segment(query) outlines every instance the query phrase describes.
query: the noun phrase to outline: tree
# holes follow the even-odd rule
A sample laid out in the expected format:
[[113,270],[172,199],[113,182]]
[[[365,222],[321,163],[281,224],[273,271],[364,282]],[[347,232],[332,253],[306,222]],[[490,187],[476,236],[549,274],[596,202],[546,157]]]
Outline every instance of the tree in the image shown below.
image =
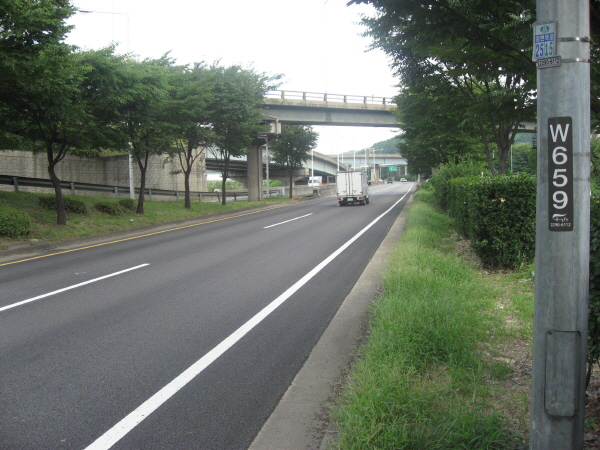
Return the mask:
[[173,125],[174,141],[171,157],[177,158],[184,175],[184,208],[191,209],[190,188],[190,178],[194,163],[205,157],[204,148],[208,146],[215,138],[211,116],[213,103],[214,72],[199,62],[191,66],[180,66],[172,68],[171,83],[172,87],[171,96],[168,106],[168,121]]
[[318,139],[318,133],[313,130],[311,126],[293,125],[282,125],[282,131],[273,142],[273,159],[276,163],[284,165],[288,175],[290,188],[289,196],[292,198],[293,176],[296,174],[308,157],[308,152],[316,147]]
[[49,45],[55,45],[62,41],[71,27],[65,25],[65,20],[73,14],[75,9],[68,0],[0,0],[0,68],[2,75],[0,79],[4,80],[4,75],[10,75],[10,68],[6,63],[10,60],[25,58],[26,59],[40,52]]
[[222,204],[226,205],[226,181],[229,175],[231,157],[242,156],[263,128],[260,124],[262,116],[261,108],[265,94],[268,90],[276,88],[274,82],[280,78],[279,76],[269,76],[263,73],[258,73],[251,69],[244,69],[240,66],[236,65],[225,68],[215,64],[210,68],[215,74],[215,83],[213,92],[212,113],[212,126],[215,134],[211,152],[218,160],[219,167],[222,177]]
[[403,132],[402,136],[403,140],[398,146],[401,154],[406,158],[411,172],[415,174],[431,174],[431,168],[451,162],[456,164],[462,160],[482,160],[477,155],[480,150],[477,144],[477,130],[464,121],[454,110],[461,107],[448,94],[448,88],[444,84],[434,83],[423,83],[410,89],[406,88],[402,90],[395,100],[398,106],[396,113]]
[[111,127],[114,131],[116,147],[127,148],[140,171],[140,182],[138,202],[135,213],[144,214],[144,206],[146,177],[150,156],[165,153],[173,146],[173,131],[167,119],[167,101],[172,88],[169,84],[169,68],[173,62],[166,55],[158,59],[147,59],[140,62],[127,58],[123,59],[115,85],[119,95],[115,96],[107,106],[106,115],[112,119]]
[[413,89],[428,78],[432,78],[450,88],[445,92],[449,99],[459,100],[460,108],[453,108],[465,124],[478,127],[490,168],[491,164],[489,137],[496,143],[500,156],[500,173],[506,172],[506,159],[520,123],[534,118],[535,65],[531,62],[531,25],[535,18],[535,2],[531,0],[509,0],[501,2],[490,2],[486,0],[463,0],[459,2],[444,0],[354,0],[349,3],[371,3],[378,10],[375,18],[364,18],[363,22],[368,28],[367,34],[374,39],[373,46],[381,48],[391,57],[394,69],[407,89]]
[[48,163],[48,173],[56,195],[57,211],[57,224],[66,225],[66,214],[60,181],[55,170],[57,166],[67,154],[72,154],[89,156],[98,154],[100,147],[112,142],[105,131],[109,131],[93,112],[97,102],[108,95],[99,75],[99,68],[113,50],[109,49],[85,52],[73,52],[71,48],[63,44],[56,44],[47,46],[31,57],[19,59],[12,66],[12,90],[0,99],[0,128],[9,135],[17,135],[29,142],[31,147],[45,151]]
[[57,224],[66,224],[66,214],[59,181],[54,168],[72,148],[85,148],[80,130],[86,114],[81,93],[81,87],[84,80],[86,69],[76,63],[70,48],[61,42],[69,29],[64,22],[75,10],[67,0],[0,0],[0,133],[4,142],[25,142],[35,146],[42,146],[47,154],[49,175],[57,195]]

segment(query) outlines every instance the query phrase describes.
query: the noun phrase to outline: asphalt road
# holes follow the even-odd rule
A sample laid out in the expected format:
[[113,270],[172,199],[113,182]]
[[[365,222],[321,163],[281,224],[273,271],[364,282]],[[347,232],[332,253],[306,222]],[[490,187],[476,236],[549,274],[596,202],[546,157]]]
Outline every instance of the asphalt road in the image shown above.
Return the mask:
[[0,266],[0,449],[246,449],[268,418],[403,207],[402,195],[412,186],[408,182],[373,187],[370,205],[340,207],[332,197],[271,209],[249,211],[138,237],[12,263]]

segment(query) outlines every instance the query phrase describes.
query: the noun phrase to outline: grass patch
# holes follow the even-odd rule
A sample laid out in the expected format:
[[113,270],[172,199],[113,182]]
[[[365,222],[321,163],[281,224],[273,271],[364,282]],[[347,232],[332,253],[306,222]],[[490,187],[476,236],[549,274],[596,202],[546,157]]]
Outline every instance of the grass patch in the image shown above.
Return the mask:
[[[65,195],[65,199],[83,203],[87,211],[84,215],[67,212],[67,226],[56,226],[57,215],[55,211],[45,209],[39,202],[39,197],[49,197],[45,195],[23,192],[8,192],[0,191],[0,209],[9,207],[25,213],[31,218],[31,228],[30,233],[20,239],[37,239],[41,241],[54,241],[89,236],[101,233],[150,225],[184,219],[189,219],[219,213],[289,201],[286,197],[274,197],[259,202],[237,201],[230,201],[224,206],[215,202],[192,202],[190,211],[184,208],[184,201],[144,201],[144,215],[138,215],[133,211],[123,208],[125,204],[122,200],[120,206],[123,213],[116,215],[109,215],[97,210],[94,205],[98,203],[109,203],[119,206],[118,199],[94,196],[75,196]],[[6,236],[0,236],[0,243],[17,240]]]
[[[368,341],[363,347],[334,415],[340,431],[337,449],[445,449],[485,450],[514,448],[521,441],[526,425],[524,399],[520,393],[514,395],[504,383],[514,376],[513,366],[498,343],[513,338],[506,326],[508,316],[516,316],[518,321],[533,320],[529,316],[533,302],[526,290],[533,291],[530,281],[521,282],[524,276],[493,278],[470,266],[456,249],[452,220],[436,211],[431,202],[431,193],[421,190],[417,194],[408,214],[405,233],[397,245],[385,275],[382,293],[373,305]],[[504,306],[498,307],[498,297],[506,298]]]

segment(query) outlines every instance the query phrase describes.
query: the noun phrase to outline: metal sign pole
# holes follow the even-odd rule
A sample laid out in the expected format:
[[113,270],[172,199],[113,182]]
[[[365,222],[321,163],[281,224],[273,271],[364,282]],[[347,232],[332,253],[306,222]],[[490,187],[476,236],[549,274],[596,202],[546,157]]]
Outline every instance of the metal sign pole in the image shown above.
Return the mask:
[[583,448],[584,401],[587,337],[589,257],[590,84],[589,59],[589,0],[537,0],[537,23],[534,28],[534,56],[538,69],[538,168],[534,339],[530,437],[530,450],[579,450]]

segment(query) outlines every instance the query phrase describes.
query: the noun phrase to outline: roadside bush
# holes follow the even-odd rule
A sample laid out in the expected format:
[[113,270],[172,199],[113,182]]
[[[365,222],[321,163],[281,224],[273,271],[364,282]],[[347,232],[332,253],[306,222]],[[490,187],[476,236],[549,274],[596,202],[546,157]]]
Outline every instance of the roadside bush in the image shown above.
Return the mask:
[[449,198],[449,184],[451,180],[456,178],[482,176],[482,174],[486,175],[490,173],[479,164],[467,163],[460,164],[447,164],[440,166],[435,176],[431,178],[430,182],[433,186],[435,190],[435,194],[436,202],[443,210],[447,210]]
[[536,217],[536,177],[526,174],[522,174],[517,177],[511,176],[498,176],[482,179],[472,186],[470,192],[472,200],[469,209],[469,220],[471,224],[470,235],[471,243],[475,251],[484,263],[492,267],[515,268],[533,261],[535,253]]
[[600,197],[594,197],[591,199],[590,212],[590,252],[589,275],[588,338],[587,369],[587,384],[589,382],[594,364],[600,361]]
[[95,202],[94,207],[95,209],[102,213],[112,215],[119,215],[125,212],[124,208],[119,205],[121,204],[105,201]]
[[[88,209],[85,203],[81,200],[75,199],[68,197],[62,197],[65,205],[65,211],[77,214],[88,214]],[[56,210],[57,206],[56,200],[56,196],[52,195],[48,196],[39,196],[38,199],[39,202],[42,207],[48,210]]]
[[39,196],[38,199],[39,203],[44,209],[49,210],[55,210],[56,208],[56,200],[55,196]]
[[536,178],[526,174],[516,176],[472,177],[454,178],[447,181],[445,203],[449,215],[454,218],[457,231],[470,239],[473,248],[483,263],[490,267],[515,268],[533,261],[535,254],[535,238]]
[[136,207],[135,201],[133,199],[129,198],[122,198],[124,199],[119,199],[117,203],[120,206],[125,210],[130,211],[134,211]]
[[448,214],[455,219],[455,227],[457,231],[466,237],[470,237],[472,233],[472,222],[469,209],[473,201],[474,192],[477,188],[478,184],[483,180],[480,176],[475,177],[465,177],[452,179],[448,184],[448,193],[447,206]]
[[31,229],[31,219],[26,213],[10,207],[3,207],[0,211],[0,235],[16,238],[29,233]]

